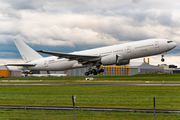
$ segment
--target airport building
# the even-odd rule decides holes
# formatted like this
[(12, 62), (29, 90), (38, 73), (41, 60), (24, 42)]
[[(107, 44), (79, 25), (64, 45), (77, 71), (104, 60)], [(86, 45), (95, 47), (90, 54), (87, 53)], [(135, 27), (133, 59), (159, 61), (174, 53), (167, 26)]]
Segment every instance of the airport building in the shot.
[(7, 66), (0, 66), (0, 77), (9, 77), (10, 75), (10, 71)]
[(131, 75), (140, 74), (149, 74), (160, 73), (164, 73), (164, 68), (162, 67), (151, 65), (145, 62), (143, 63), (142, 63), (138, 65), (130, 65)]
[(180, 68), (176, 68), (178, 67), (175, 65), (169, 65), (165, 64), (161, 64), (157, 66), (164, 67), (164, 73), (171, 73), (175, 74), (176, 73), (180, 73)]
[[(105, 71), (103, 73), (96, 75), (99, 76), (127, 76), (130, 74), (128, 73), (129, 69), (128, 66), (101, 66), (100, 69), (104, 69)], [(85, 76), (85, 72), (89, 71), (88, 70), (88, 68), (78, 68), (76, 69), (72, 69), (67, 71), (68, 76)], [(97, 76), (92, 74), (91, 74), (90, 76)]]
[[(162, 67), (150, 65), (147, 63), (145, 62), (138, 65), (134, 65), (122, 66), (117, 66), (113, 65), (109, 66), (101, 66), (100, 68), (104, 69), (104, 72), (100, 74), (96, 75), (99, 76), (129, 76), (137, 74), (147, 74), (160, 73), (164, 73), (164, 68)], [(84, 73), (88, 71), (88, 68), (77, 68), (79, 69), (74, 69), (68, 70), (68, 76), (85, 76)], [(95, 75), (91, 75), (89, 76), (93, 76)]]
[(21, 70), (16, 70), (18, 69), (11, 70), (6, 66), (0, 66), (0, 77), (21, 77), (22, 75), (22, 74)]

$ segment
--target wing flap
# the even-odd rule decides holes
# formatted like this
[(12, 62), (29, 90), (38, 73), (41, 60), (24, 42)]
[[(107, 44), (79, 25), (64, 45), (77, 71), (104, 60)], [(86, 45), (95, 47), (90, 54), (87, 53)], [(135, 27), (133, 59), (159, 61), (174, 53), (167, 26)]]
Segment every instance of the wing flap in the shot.
[(81, 62), (90, 61), (95, 61), (100, 60), (100, 56), (94, 55), (86, 55), (72, 54), (64, 53), (54, 52), (48, 51), (47, 51), (40, 50), (36, 52), (39, 52), (51, 55), (56, 56), (60, 58), (66, 58), (70, 60), (78, 60), (76, 61), (83, 63)]

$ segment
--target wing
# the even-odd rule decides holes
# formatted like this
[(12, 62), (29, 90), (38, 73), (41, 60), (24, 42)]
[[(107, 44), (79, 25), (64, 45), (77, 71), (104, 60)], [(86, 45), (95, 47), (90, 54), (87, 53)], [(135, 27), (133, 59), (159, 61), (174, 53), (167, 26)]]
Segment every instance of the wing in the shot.
[(60, 58), (66, 58), (70, 60), (76, 60), (81, 63), (84, 64), (82, 63), (86, 63), (90, 61), (93, 62), (91, 61), (96, 61), (100, 60), (100, 56), (96, 55), (85, 55), (71, 54), (63, 53), (55, 52), (47, 51), (46, 51), (41, 50), (36, 52), (39, 52), (51, 55), (56, 56)]
[(35, 66), (37, 64), (27, 64), (23, 63), (25, 64), (7, 64), (4, 66), (21, 66), (26, 67), (31, 66)]

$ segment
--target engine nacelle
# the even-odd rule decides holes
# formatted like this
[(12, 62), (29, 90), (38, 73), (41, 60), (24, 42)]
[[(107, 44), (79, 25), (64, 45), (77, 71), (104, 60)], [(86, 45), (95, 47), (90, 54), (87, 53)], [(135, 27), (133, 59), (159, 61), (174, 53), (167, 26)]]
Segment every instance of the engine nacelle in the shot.
[(117, 62), (116, 66), (117, 65), (126, 65), (130, 63), (130, 60), (124, 60)]
[(110, 54), (110, 55), (102, 57), (101, 59), (101, 63), (104, 65), (108, 65), (117, 64), (117, 62), (118, 56), (115, 54)]
[(123, 56), (115, 54), (112, 54), (105, 56), (101, 58), (101, 63), (104, 65), (114, 65), (112, 64), (121, 65), (125, 65), (130, 63), (130, 60), (123, 60)]

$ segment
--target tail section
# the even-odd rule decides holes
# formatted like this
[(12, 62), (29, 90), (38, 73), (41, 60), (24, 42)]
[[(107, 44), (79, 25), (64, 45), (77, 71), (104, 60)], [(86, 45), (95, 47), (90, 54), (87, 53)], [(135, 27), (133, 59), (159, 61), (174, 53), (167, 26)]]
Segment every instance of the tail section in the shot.
[(23, 59), (26, 63), (31, 62), (31, 61), (43, 58), (42, 56), (35, 51), (22, 41), (18, 39), (14, 39), (14, 42), (20, 53)]

